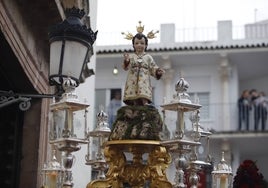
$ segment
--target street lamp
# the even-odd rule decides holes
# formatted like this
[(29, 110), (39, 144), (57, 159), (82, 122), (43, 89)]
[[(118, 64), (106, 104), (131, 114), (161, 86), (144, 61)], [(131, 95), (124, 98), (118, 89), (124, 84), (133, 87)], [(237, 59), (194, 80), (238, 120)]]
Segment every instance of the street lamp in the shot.
[(93, 44), (96, 40), (97, 32), (95, 32), (83, 25), (81, 20), (85, 14), (84, 11), (73, 7), (70, 9), (66, 9), (66, 14), (67, 18), (62, 22), (51, 27), (49, 31), (50, 51), (50, 66), (49, 85), (57, 87), (57, 94), (61, 96), (59, 101), (54, 101), (50, 106), (50, 110), (52, 114), (52, 122), (50, 132), (50, 144), (55, 145), (59, 151), (63, 153), (62, 160), (64, 171), (64, 176), (61, 187), (68, 188), (74, 187), (73, 186), (72, 168), (75, 161), (75, 157), (72, 153), (81, 149), (80, 144), (88, 144), (87, 138), (77, 138), (74, 128), (74, 124), (75, 114), (80, 111), (86, 111), (86, 109), (89, 105), (87, 103), (79, 101), (75, 89), (85, 78), (93, 74), (87, 67), (89, 60), (93, 53)]
[(59, 151), (63, 153), (62, 158), (62, 166), (57, 160), (55, 156), (55, 150), (53, 150), (52, 158), (47, 163), (42, 170), (43, 180), (43, 186), (46, 187), (55, 188), (60, 187), (69, 188), (73, 187), (72, 169), (71, 169), (75, 160), (75, 156), (71, 153), (80, 150), (80, 144), (88, 144), (87, 135), (83, 138), (77, 138), (74, 128), (74, 118), (76, 112), (81, 111), (86, 111), (86, 109), (89, 105), (84, 102), (80, 102), (75, 92), (75, 88), (88, 77), (95, 73), (93, 70), (88, 68), (87, 64), (90, 58), (93, 54), (93, 45), (97, 36), (97, 31), (94, 32), (81, 22), (85, 14), (84, 10), (73, 7), (65, 10), (66, 18), (62, 22), (52, 26), (49, 28), (50, 56), (50, 63), (49, 86), (56, 86), (56, 92), (53, 94), (30, 94), (18, 93), (11, 91), (6, 91), (0, 90), (0, 109), (14, 103), (20, 103), (19, 108), (24, 111), (28, 110), (32, 106), (30, 102), (32, 98), (56, 98), (50, 106), (50, 110), (52, 114), (50, 134), (50, 144), (56, 146)]
[(77, 86), (78, 86), (81, 81), (83, 81), (83, 71), (87, 69), (87, 64), (89, 60), (93, 53), (93, 49), (92, 46), (96, 39), (97, 33), (98, 31), (94, 32), (89, 28), (82, 24), (81, 20), (85, 14), (84, 11), (74, 7), (66, 10), (66, 14), (67, 18), (62, 22), (51, 27), (49, 32), (50, 52), (50, 72), (49, 81), (50, 85), (56, 85), (57, 87), (62, 89), (63, 80), (68, 77), (75, 81)]
[(88, 68), (87, 65), (88, 62), (93, 53), (93, 43), (95, 42), (97, 35), (97, 31), (93, 32), (92, 30), (82, 23), (81, 19), (84, 17), (85, 13), (83, 10), (74, 7), (72, 8), (66, 9), (65, 13), (67, 18), (62, 22), (52, 26), (49, 29), (50, 55), (50, 67), (49, 84), (52, 86), (56, 86), (57, 90), (54, 94), (34, 94), (16, 93), (12, 91), (4, 91), (0, 90), (0, 108), (10, 105), (14, 103), (20, 103), (19, 108), (24, 111), (28, 110), (30, 107), (30, 100), (33, 98), (60, 98), (64, 92), (63, 86), (65, 78), (72, 79), (75, 83), (76, 87), (88, 77), (95, 73), (93, 70)]

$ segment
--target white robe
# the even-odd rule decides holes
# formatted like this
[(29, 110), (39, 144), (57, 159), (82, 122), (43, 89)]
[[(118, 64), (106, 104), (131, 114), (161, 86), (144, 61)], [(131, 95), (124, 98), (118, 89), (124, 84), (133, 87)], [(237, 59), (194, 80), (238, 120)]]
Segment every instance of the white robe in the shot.
[(156, 72), (159, 68), (154, 61), (151, 55), (147, 54), (145, 54), (141, 57), (140, 57), (135, 54), (131, 54), (130, 57), (130, 62), (128, 66), (127, 65), (126, 70), (128, 70), (128, 73), (125, 86), (123, 101), (128, 105), (128, 101), (144, 98), (152, 102), (152, 88), (151, 83), (150, 76), (157, 78), (156, 76)]

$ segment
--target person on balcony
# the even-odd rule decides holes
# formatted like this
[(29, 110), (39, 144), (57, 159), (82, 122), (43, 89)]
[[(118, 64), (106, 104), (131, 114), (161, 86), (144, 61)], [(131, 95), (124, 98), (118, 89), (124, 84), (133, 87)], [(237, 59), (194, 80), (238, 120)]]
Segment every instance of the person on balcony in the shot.
[(259, 94), (256, 89), (251, 89), (250, 92), (251, 99), (251, 103), (253, 108), (254, 122), (254, 130), (258, 130), (258, 126), (260, 118), (260, 114), (259, 101)]
[(268, 98), (267, 98), (265, 93), (264, 92), (260, 92), (259, 95), (259, 108), (260, 112), (261, 126), (261, 130), (264, 131), (266, 127), (267, 119), (267, 112), (268, 102)]
[(249, 130), (249, 116), (251, 108), (250, 100), (249, 97), (250, 97), (249, 90), (244, 90), (241, 95), (239, 99), (238, 98), (238, 102), (239, 118), (239, 131), (240, 129), (241, 131), (244, 124), (247, 131)]

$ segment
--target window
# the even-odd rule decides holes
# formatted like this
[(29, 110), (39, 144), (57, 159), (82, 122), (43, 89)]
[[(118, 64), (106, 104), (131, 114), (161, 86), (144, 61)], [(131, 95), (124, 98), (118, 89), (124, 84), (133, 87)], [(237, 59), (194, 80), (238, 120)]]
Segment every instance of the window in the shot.
[(195, 93), (189, 93), (190, 97), (190, 100), (195, 104), (198, 99), (200, 105), (202, 105), (201, 109), (200, 110), (200, 116), (201, 120), (204, 119), (209, 119), (210, 115), (209, 110), (209, 92), (197, 92)]
[[(118, 104), (118, 101), (113, 100), (112, 107), (114, 108), (109, 108), (112, 106), (110, 106), (112, 99), (113, 99), (118, 96), (117, 94), (122, 92), (121, 88), (112, 89), (108, 88), (106, 89), (96, 89), (95, 92), (95, 112), (96, 114), (100, 112), (100, 110), (103, 110), (109, 117), (109, 125), (111, 125), (114, 120), (115, 117), (112, 117), (111, 111), (112, 109), (113, 115), (118, 109), (118, 108), (122, 106), (122, 98), (120, 104)], [(94, 121), (95, 123), (96, 126), (96, 116)], [(121, 99), (121, 94), (120, 97)]]

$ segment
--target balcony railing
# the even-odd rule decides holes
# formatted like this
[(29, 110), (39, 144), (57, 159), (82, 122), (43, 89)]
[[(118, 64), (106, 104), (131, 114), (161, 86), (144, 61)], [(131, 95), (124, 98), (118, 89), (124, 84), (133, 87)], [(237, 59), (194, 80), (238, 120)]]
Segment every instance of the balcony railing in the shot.
[[(268, 106), (266, 106), (266, 112), (259, 109), (257, 115), (254, 106), (248, 109), (248, 114), (243, 117), (243, 121), (241, 121), (241, 126), (239, 126), (239, 117), (242, 117), (241, 112), (239, 116), (239, 109), (237, 103), (230, 103), (226, 104), (218, 103), (211, 103), (208, 105), (202, 105), (200, 112), (200, 123), (202, 127), (206, 130), (221, 132), (222, 131), (244, 131), (255, 132), (268, 131), (267, 110)], [(168, 111), (164, 113), (166, 116), (165, 123), (172, 136), (176, 128), (176, 124), (177, 116), (176, 112)], [(187, 130), (192, 130), (192, 124), (189, 118), (191, 113), (186, 111), (184, 121), (185, 119), (185, 126)], [(162, 110), (161, 105), (156, 105), (156, 107), (161, 114)], [(96, 112), (100, 109), (95, 108)], [(263, 126), (264, 130), (262, 130), (262, 122), (264, 127)], [(248, 129), (247, 126), (247, 121), (248, 123)], [(257, 122), (257, 124), (254, 123)], [(96, 123), (93, 124), (96, 125)]]
[[(175, 29), (175, 43), (179, 43), (200, 42), (210, 42), (214, 41), (214, 42), (218, 40), (218, 27), (205, 27), (203, 28), (191, 28)], [(268, 39), (268, 23), (262, 23), (264, 24), (257, 23), (259, 24), (250, 24), (243, 26), (234, 26), (230, 29), (232, 30), (231, 35), (232, 40), (251, 40), (258, 39), (256, 40)], [(125, 45), (129, 45), (131, 42), (125, 39), (121, 32), (123, 31), (105, 32), (101, 32), (101, 30), (98, 34), (98, 39), (96, 42), (97, 46), (108, 46)], [(160, 38), (162, 37), (158, 37), (150, 40), (150, 44), (160, 43)]]
[(190, 42), (199, 42), (212, 41), (216, 41), (217, 39), (217, 28), (213, 27), (209, 28), (192, 28), (176, 29), (175, 38), (175, 42), (185, 43)]
[[(230, 104), (223, 104), (217, 103), (219, 104), (210, 104), (207, 106), (202, 105), (202, 107), (200, 110), (200, 123), (202, 127), (206, 130), (221, 131), (268, 131), (267, 112), (267, 107), (265, 107), (265, 110), (255, 109), (254, 105), (248, 110), (248, 114), (244, 116), (241, 122), (241, 126), (239, 126), (239, 119), (242, 118), (241, 112), (239, 116), (239, 111), (238, 104), (234, 103)], [(166, 120), (165, 122), (168, 128), (171, 133), (175, 131), (176, 123), (176, 117), (177, 119), (176, 113), (172, 112), (166, 112)], [(186, 129), (190, 130), (192, 128), (192, 124), (189, 119), (191, 113), (185, 113), (185, 123)], [(248, 128), (246, 123), (246, 122), (248, 122)], [(246, 119), (249, 121), (244, 121)]]

